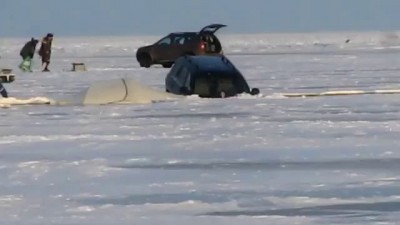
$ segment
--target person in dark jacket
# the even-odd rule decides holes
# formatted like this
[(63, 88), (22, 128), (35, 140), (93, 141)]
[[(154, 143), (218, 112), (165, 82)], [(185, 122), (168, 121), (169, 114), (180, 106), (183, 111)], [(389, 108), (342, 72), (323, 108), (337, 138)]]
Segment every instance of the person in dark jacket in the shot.
[(19, 66), (20, 69), (24, 71), (28, 71), (32, 72), (31, 65), (32, 67), (32, 60), (34, 56), (36, 48), (36, 44), (37, 45), (39, 41), (33, 38), (31, 38), (31, 40), (24, 45), (20, 52), (20, 56), (21, 56), (23, 61), (21, 63)]
[(44, 67), (43, 72), (49, 72), (49, 68), (48, 67), (50, 63), (51, 53), (51, 49), (52, 45), (53, 35), (52, 33), (48, 33), (42, 40), (40, 50), (39, 49), (39, 54), (42, 58), (42, 64)]
[(6, 90), (0, 82), (0, 93), (3, 98), (8, 98), (8, 94)]

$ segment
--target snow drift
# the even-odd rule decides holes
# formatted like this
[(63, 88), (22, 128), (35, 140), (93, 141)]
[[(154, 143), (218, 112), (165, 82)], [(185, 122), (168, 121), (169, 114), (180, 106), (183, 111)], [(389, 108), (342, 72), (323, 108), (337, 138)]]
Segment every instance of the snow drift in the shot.
[(6, 98), (0, 98), (0, 107), (9, 107), (12, 105), (42, 105), (46, 104), (53, 105), (91, 105), (114, 104), (147, 104), (160, 101), (176, 100), (182, 98), (181, 96), (174, 95), (158, 90), (152, 88), (148, 86), (140, 84), (138, 81), (130, 79), (116, 79), (112, 80), (100, 81), (94, 83), (84, 90), (77, 94), (65, 99), (53, 99), (45, 97), (34, 97), (27, 99), (19, 99), (14, 97)]
[(150, 87), (140, 84), (138, 81), (130, 79), (114, 79), (116, 80), (99, 81), (93, 84), (83, 91), (71, 99), (67, 100), (57, 101), (59, 105), (60, 104), (78, 104), (87, 105), (110, 104), (116, 103), (127, 104), (147, 104), (160, 101), (174, 100), (182, 97), (170, 94), (162, 91), (156, 90)]

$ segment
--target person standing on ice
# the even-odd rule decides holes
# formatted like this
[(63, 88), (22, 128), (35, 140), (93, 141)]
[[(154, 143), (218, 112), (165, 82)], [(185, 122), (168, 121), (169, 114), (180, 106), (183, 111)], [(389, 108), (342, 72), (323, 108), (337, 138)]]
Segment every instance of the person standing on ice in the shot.
[(0, 82), (0, 93), (3, 98), (8, 98), (8, 94), (6, 90)]
[(31, 38), (31, 40), (24, 45), (20, 52), (20, 56), (21, 56), (23, 61), (21, 63), (19, 66), (20, 69), (25, 72), (27, 71), (32, 72), (31, 65), (32, 67), (32, 60), (36, 49), (36, 45), (37, 45), (39, 41), (33, 38)]
[(50, 71), (48, 67), (50, 63), (51, 54), (51, 50), (53, 38), (53, 34), (52, 33), (48, 33), (42, 40), (41, 45), (39, 52), (39, 54), (42, 58), (42, 65), (43, 67), (44, 65), (43, 72), (48, 72)]

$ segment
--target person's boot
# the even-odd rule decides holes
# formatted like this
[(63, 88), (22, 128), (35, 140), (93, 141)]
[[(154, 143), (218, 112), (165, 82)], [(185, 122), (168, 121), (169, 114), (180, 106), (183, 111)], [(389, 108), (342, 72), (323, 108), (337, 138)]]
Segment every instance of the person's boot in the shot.
[(1, 88), (0, 89), (0, 95), (4, 98), (8, 98), (8, 94), (4, 87), (3, 87)]
[(42, 72), (50, 72), (50, 70), (48, 68), (48, 63), (43, 64), (45, 65), (45, 66)]
[(32, 66), (32, 62), (30, 57), (28, 57), (24, 59), (19, 66), (20, 69), (24, 72), (32, 72), (31, 68)]
[(26, 68), (24, 64), (24, 60), (22, 63), (21, 61), (21, 65), (20, 63), (19, 68), (22, 70), (20, 71), (26, 72)]

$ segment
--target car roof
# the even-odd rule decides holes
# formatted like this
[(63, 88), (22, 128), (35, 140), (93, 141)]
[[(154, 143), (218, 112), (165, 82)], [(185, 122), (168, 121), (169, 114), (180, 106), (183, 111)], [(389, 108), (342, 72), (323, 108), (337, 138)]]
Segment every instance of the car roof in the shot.
[(223, 56), (212, 56), (202, 55), (200, 56), (187, 56), (187, 58), (197, 69), (201, 71), (220, 72), (238, 72), (235, 68), (227, 58)]
[(208, 32), (202, 32), (204, 33), (196, 32), (174, 32), (169, 34), (168, 33), (168, 37), (170, 35), (176, 35), (174, 36), (179, 35), (192, 35), (194, 36), (202, 34), (206, 34), (210, 35), (211, 34), (212, 36), (212, 33)]
[(191, 31), (185, 32), (175, 32), (169, 34), (172, 35), (170, 34), (178, 35), (190, 34), (197, 35), (206, 33), (211, 34), (209, 33), (213, 34), (221, 28), (226, 27), (226, 25), (222, 24), (211, 24), (202, 28), (200, 31), (196, 32)]
[(199, 33), (197, 32), (174, 32), (172, 33), (168, 34), (170, 35), (196, 35)]

